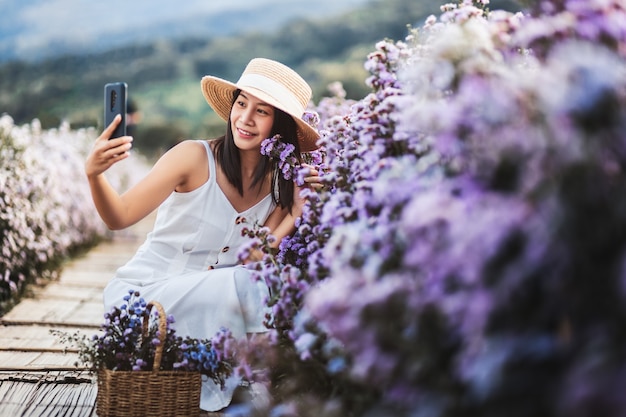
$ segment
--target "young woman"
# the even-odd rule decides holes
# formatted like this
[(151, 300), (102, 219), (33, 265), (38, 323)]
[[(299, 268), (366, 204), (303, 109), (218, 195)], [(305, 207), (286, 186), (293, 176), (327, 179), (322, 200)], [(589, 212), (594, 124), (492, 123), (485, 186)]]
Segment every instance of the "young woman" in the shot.
[[(109, 139), (120, 117), (103, 131), (86, 161), (85, 168), (95, 206), (103, 220), (112, 229), (123, 229), (135, 223), (158, 208), (154, 229), (132, 259), (119, 269), (104, 291), (104, 303), (107, 310), (119, 304), (130, 289), (138, 290), (144, 299), (160, 301), (168, 314), (174, 315), (177, 334), (209, 339), (222, 327), (229, 328), (236, 337), (244, 337), (249, 333), (264, 332), (264, 299), (268, 289), (253, 280), (245, 267), (237, 264), (237, 252), (247, 238), (241, 236), (241, 228), (256, 224), (268, 226), (278, 241), (295, 230), (294, 220), (301, 214), (302, 202), (295, 184), (279, 177), (275, 163), (259, 152), (262, 141), (279, 133), (284, 141), (294, 144), (298, 153), (315, 150), (318, 133), (301, 119), (311, 96), (311, 88), (296, 72), (280, 63), (258, 57), (251, 61), (236, 84), (211, 76), (203, 77), (201, 84), (203, 93), (209, 104), (220, 117), (228, 122), (225, 136), (214, 140), (184, 141), (172, 148), (159, 159), (146, 177), (125, 193), (118, 195), (103, 175), (109, 167), (129, 156), (132, 137)], [(237, 380), (231, 377), (224, 391), (206, 379), (203, 383), (201, 408), (210, 411), (222, 409), (230, 403)], [(318, 172), (313, 168), (306, 183), (319, 184)]]

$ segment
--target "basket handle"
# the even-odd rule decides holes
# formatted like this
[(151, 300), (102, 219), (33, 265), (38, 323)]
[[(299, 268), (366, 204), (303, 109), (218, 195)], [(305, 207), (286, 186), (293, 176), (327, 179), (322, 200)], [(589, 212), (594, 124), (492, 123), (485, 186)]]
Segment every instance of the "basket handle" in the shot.
[(144, 342), (148, 335), (150, 314), (152, 307), (157, 308), (159, 322), (158, 327), (159, 334), (158, 336), (160, 343), (156, 346), (153, 367), (153, 372), (158, 372), (160, 368), (164, 346), (167, 329), (167, 320), (163, 306), (158, 301), (150, 301), (146, 307), (147, 314), (144, 316), (143, 323), (143, 336)]

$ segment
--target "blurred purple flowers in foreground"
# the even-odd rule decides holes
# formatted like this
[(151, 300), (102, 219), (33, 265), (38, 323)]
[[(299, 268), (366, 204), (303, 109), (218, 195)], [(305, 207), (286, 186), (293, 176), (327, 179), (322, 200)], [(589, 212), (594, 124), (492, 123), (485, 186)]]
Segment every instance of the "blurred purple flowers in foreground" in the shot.
[(506, 415), (511, 416), (620, 416), (626, 405), (618, 389), (626, 375), (626, 299), (626, 12), (624, 2), (616, 0), (537, 1), (527, 14), (485, 10), (486, 1), (449, 4), (401, 42), (381, 41), (366, 63), (372, 93), (360, 101), (349, 101), (335, 84), (336, 97), (321, 100), (317, 108), (328, 188), (310, 195), (296, 234), (254, 268), (272, 287), (269, 346), (263, 346), (276, 388), (277, 404), (272, 415), (327, 416), (363, 415), (424, 416)]

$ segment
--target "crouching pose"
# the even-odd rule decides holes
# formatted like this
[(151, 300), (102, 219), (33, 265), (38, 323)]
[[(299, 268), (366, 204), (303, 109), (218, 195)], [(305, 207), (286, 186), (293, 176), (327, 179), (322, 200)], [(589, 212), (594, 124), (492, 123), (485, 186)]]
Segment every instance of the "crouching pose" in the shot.
[[(106, 311), (120, 302), (129, 289), (139, 290), (145, 300), (157, 300), (176, 320), (175, 327), (178, 334), (199, 338), (211, 338), (224, 326), (236, 337), (267, 331), (263, 324), (265, 313), (264, 298), (268, 291), (264, 284), (254, 281), (245, 267), (236, 263), (238, 250), (247, 238), (241, 236), (241, 228), (255, 224), (266, 225), (278, 241), (295, 231), (295, 219), (301, 214), (303, 202), (294, 183), (280, 177), (275, 162), (260, 153), (262, 140), (279, 134), (282, 140), (295, 146), (297, 155), (315, 149), (318, 133), (301, 118), (311, 97), (311, 87), (295, 72), (281, 63), (258, 57), (250, 62), (236, 84), (213, 76), (203, 77), (201, 84), (203, 94), (214, 111), (227, 122), (225, 136), (211, 140), (186, 140), (173, 147), (160, 158), (145, 178), (121, 195), (105, 179), (104, 172), (114, 164), (128, 157), (132, 137), (110, 138), (120, 116), (100, 135), (86, 161), (85, 167), (94, 203), (104, 222), (113, 230), (126, 228), (158, 209), (154, 228), (131, 260), (119, 269), (103, 292)], [(229, 404), (238, 381), (231, 377), (223, 391), (210, 380), (203, 381), (201, 408), (210, 411), (220, 410)], [(316, 170), (312, 169), (305, 185), (319, 183), (320, 179)]]

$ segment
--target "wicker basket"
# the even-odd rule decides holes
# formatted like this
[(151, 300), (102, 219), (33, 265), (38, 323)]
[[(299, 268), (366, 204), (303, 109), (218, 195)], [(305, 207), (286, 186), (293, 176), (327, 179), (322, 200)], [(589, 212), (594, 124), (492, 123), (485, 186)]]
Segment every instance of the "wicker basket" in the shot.
[[(201, 374), (197, 372), (173, 371), (159, 371), (166, 332), (166, 317), (163, 307), (158, 303), (152, 300), (147, 306), (148, 313), (154, 306), (159, 314), (159, 328), (161, 343), (156, 347), (153, 371), (115, 371), (107, 369), (100, 369), (97, 374), (98, 391), (96, 400), (97, 412), (98, 417), (179, 417), (199, 416), (200, 410), (199, 406), (201, 386)], [(149, 324), (149, 314), (144, 318), (143, 327), (144, 337), (147, 333)]]

